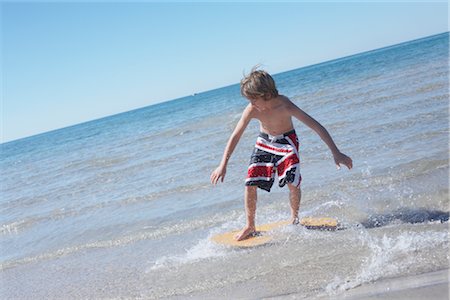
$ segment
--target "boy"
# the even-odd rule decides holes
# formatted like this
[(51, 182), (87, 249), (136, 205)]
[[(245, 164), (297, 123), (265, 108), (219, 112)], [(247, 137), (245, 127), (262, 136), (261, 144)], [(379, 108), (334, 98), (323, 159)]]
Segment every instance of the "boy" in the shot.
[(265, 71), (254, 68), (250, 74), (241, 81), (241, 94), (247, 98), (250, 102), (244, 110), (240, 119), (229, 139), (225, 149), (221, 163), (211, 174), (211, 183), (215, 185), (220, 179), (223, 183), (228, 162), (235, 148), (251, 119), (257, 119), (260, 123), (260, 132), (252, 155), (245, 185), (245, 208), (247, 220), (244, 228), (235, 238), (239, 241), (247, 238), (255, 233), (255, 217), (258, 187), (269, 192), (274, 182), (274, 174), (278, 173), (279, 186), (288, 185), (290, 193), (291, 219), (292, 224), (297, 224), (301, 195), (300, 185), (301, 181), (299, 156), (298, 151), (298, 140), (292, 122), (293, 116), (316, 132), (331, 150), (338, 170), (341, 163), (349, 169), (353, 168), (351, 158), (340, 152), (326, 129), (319, 123), (299, 108), (286, 97), (278, 94), (273, 78)]

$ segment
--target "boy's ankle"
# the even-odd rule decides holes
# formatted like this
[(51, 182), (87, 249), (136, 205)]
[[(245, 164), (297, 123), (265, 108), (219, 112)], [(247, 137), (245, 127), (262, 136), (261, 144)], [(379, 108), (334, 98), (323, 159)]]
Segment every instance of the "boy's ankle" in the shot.
[(256, 228), (255, 223), (248, 223), (248, 221), (245, 227), (245, 228), (254, 229)]

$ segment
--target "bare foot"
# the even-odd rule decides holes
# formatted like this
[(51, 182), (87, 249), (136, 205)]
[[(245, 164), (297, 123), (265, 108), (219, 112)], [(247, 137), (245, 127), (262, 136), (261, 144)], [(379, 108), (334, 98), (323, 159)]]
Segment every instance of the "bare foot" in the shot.
[(246, 239), (250, 237), (254, 234), (256, 233), (256, 232), (255, 228), (250, 226), (246, 226), (240, 233), (235, 236), (235, 238), (238, 242), (239, 241)]
[(297, 217), (293, 217), (292, 219), (291, 217), (290, 224), (297, 225), (299, 224), (299, 218)]

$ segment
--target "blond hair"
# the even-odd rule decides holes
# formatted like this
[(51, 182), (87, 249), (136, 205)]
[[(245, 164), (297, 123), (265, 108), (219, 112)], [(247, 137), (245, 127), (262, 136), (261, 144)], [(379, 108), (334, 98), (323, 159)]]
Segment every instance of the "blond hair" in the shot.
[(265, 101), (278, 96), (278, 91), (276, 87), (275, 83), (273, 79), (266, 71), (262, 70), (257, 70), (258, 66), (255, 66), (252, 70), (250, 74), (244, 77), (241, 81), (241, 94), (245, 97), (251, 99), (253, 98), (262, 97)]

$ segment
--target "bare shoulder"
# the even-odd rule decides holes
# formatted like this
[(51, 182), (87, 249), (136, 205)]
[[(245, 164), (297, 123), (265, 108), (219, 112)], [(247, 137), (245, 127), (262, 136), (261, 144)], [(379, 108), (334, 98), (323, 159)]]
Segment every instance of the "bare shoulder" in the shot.
[(282, 96), (284, 101), (286, 110), (288, 113), (290, 115), (304, 122), (306, 117), (309, 117), (306, 113), (288, 98), (289, 97)]
[(297, 108), (298, 108), (287, 96), (281, 95), (279, 96), (285, 108), (289, 111), (291, 111)]
[(249, 119), (255, 118), (257, 111), (251, 104), (252, 103), (249, 103), (244, 110), (242, 114), (242, 118)]

